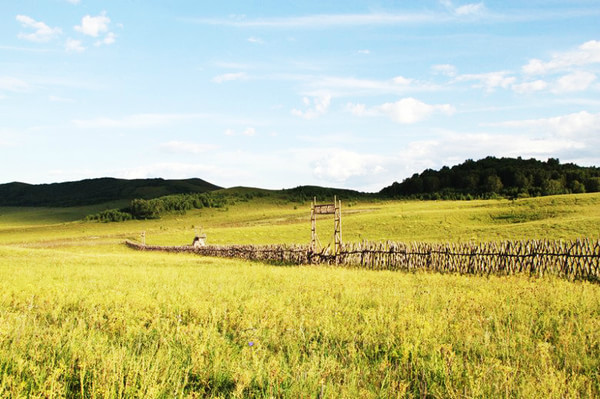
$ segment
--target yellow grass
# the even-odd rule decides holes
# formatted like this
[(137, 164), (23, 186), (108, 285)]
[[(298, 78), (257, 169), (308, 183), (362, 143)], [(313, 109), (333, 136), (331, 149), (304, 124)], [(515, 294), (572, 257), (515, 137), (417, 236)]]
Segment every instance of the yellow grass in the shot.
[[(483, 277), (413, 273), (377, 272), (329, 267), (280, 267), (242, 261), (131, 251), (119, 243), (125, 238), (137, 238), (144, 229), (150, 242), (160, 244), (190, 243), (196, 226), (203, 226), (211, 243), (255, 243), (308, 242), (310, 236), (308, 205), (261, 200), (230, 205), (228, 210), (207, 209), (157, 220), (104, 224), (72, 221), (85, 210), (72, 209), (59, 218), (48, 209), (32, 217), (26, 210), (0, 209), (0, 397), (424, 397), (592, 397), (600, 395), (600, 287), (596, 284), (524, 277)], [(344, 205), (344, 234), (346, 239), (445, 240), (487, 240), (501, 238), (571, 238), (598, 235), (599, 195), (581, 195), (516, 201), (357, 203)], [(323, 218), (319, 224), (322, 239), (332, 231), (333, 221)]]

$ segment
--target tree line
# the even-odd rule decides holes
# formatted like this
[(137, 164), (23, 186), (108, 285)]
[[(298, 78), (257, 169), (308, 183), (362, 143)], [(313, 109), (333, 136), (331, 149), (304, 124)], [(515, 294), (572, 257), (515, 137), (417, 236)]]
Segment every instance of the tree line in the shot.
[(488, 157), (477, 161), (469, 160), (450, 168), (446, 166), (437, 171), (429, 169), (405, 179), (400, 183), (396, 182), (380, 191), (381, 196), (389, 198), (453, 199), (492, 198), (496, 197), (517, 198), (574, 193), (596, 192), (600, 191), (600, 167), (581, 167), (571, 163), (561, 164), (558, 158), (550, 158), (545, 162), (534, 159)]
[(112, 222), (117, 222), (137, 219), (141, 220), (150, 219), (157, 219), (166, 213), (177, 212), (183, 214), (192, 209), (213, 208), (220, 208), (225, 206), (227, 202), (225, 196), (219, 194), (207, 193), (197, 193), (193, 194), (183, 194), (169, 195), (151, 199), (134, 199), (130, 202), (129, 206), (121, 209), (110, 209), (85, 217), (89, 221)]

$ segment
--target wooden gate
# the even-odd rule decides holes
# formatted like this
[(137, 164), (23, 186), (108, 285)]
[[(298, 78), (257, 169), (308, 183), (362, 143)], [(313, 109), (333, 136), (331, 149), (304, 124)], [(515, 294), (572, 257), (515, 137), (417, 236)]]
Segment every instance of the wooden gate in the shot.
[(318, 250), (317, 245), (318, 241), (316, 227), (317, 215), (327, 215), (334, 214), (334, 249), (336, 256), (340, 251), (342, 241), (341, 200), (338, 201), (336, 196), (334, 196), (334, 204), (317, 204), (316, 197), (314, 197), (311, 206), (311, 249), (314, 253)]

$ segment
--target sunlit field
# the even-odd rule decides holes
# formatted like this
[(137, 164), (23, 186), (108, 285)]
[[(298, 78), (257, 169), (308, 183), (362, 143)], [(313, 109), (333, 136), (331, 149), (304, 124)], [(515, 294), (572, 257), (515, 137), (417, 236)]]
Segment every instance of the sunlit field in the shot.
[[(599, 397), (600, 393), (600, 285), (586, 282), (570, 282), (554, 278), (457, 276), (423, 273), (378, 272), (321, 266), (280, 266), (191, 255), (135, 252), (121, 244), (126, 239), (138, 240), (144, 230), (148, 244), (189, 244), (200, 225), (212, 244), (255, 243), (307, 243), (310, 238), (309, 205), (261, 198), (218, 209), (204, 209), (154, 220), (117, 223), (80, 222), (84, 216), (103, 207), (54, 209), (0, 208), (0, 397), (493, 397)], [(588, 194), (511, 201), (363, 202), (343, 204), (344, 240), (453, 241), (485, 241), (506, 239), (599, 237), (600, 194)], [(323, 216), (317, 228), (324, 245), (333, 231), (333, 220)]]

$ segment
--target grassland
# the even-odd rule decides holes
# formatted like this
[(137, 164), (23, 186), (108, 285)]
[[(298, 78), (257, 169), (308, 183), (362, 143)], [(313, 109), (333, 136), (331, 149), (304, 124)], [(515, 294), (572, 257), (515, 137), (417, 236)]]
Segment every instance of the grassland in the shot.
[[(158, 220), (103, 224), (79, 222), (92, 208), (44, 209), (0, 208), (0, 397), (501, 397), (592, 397), (600, 395), (600, 285), (550, 278), (532, 279), (522, 276), (485, 278), (423, 273), (410, 274), (324, 267), (280, 267), (242, 261), (131, 251), (120, 244), (125, 237), (135, 239), (146, 230), (148, 243), (178, 244), (191, 242), (195, 228), (202, 225), (210, 243), (281, 243), (308, 242), (310, 236), (308, 205), (260, 198), (219, 209), (205, 209)], [(511, 201), (354, 203), (344, 205), (344, 239), (378, 239), (441, 241), (598, 237), (600, 221), (600, 195), (578, 195)], [(318, 227), (323, 242), (332, 231), (332, 221), (323, 217)]]

